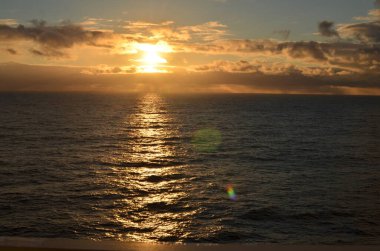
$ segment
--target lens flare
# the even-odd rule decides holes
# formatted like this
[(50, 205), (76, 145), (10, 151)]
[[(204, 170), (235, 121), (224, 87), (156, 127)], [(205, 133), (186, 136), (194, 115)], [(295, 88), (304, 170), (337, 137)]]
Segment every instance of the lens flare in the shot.
[(228, 195), (230, 199), (235, 201), (237, 198), (235, 191), (232, 185), (233, 184), (228, 184), (226, 188), (227, 192)]
[(196, 131), (193, 136), (191, 142), (195, 150), (199, 152), (203, 152), (208, 153), (217, 151), (222, 141), (222, 136), (220, 131), (216, 129), (210, 128), (204, 128), (206, 129), (201, 129)]

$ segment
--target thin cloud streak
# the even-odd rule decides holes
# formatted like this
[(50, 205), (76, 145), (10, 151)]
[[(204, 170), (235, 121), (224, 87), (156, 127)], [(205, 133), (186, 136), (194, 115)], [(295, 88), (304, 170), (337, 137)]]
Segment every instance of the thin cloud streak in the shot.
[(18, 53), (15, 49), (11, 48), (7, 48), (6, 50), (9, 54), (13, 55), (17, 55)]

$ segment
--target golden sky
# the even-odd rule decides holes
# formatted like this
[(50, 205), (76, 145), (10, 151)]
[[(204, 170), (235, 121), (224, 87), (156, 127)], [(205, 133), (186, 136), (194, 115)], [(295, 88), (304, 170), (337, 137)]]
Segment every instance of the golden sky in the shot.
[[(212, 1), (208, 3), (226, 9), (225, 15), (216, 16), (215, 9), (210, 9), (209, 20), (206, 14), (194, 20), (181, 19), (176, 13), (186, 10), (185, 6), (178, 3), (170, 15), (158, 12), (159, 21), (145, 1), (146, 14), (143, 6), (126, 6), (126, 10), (119, 9), (120, 16), (114, 18), (109, 14), (99, 15), (95, 7), (85, 13), (67, 12), (64, 21), (42, 15), (45, 21), (41, 17), (41, 9), (52, 14), (55, 10), (44, 1), (40, 0), (40, 9), (34, 11), (25, 9), (17, 10), (22, 2), (27, 5), (28, 1), (3, 1), (4, 9), (0, 13), (0, 91), (64, 91), (127, 92), (154, 91), (171, 92), (198, 92), (270, 93), (357, 94), (380, 95), (380, 10), (374, 1), (368, 1), (366, 13), (360, 12), (356, 13), (354, 7), (339, 16), (326, 18), (321, 9), (321, 18), (314, 22), (303, 16), (304, 20), (286, 21), (291, 13), (284, 13), (280, 18), (286, 26), (294, 26), (294, 30), (303, 31), (297, 33), (289, 28), (261, 20), (252, 20), (234, 13), (235, 9), (251, 8), (253, 12), (263, 6), (243, 1)], [(63, 1), (65, 8), (82, 8), (86, 1)], [(264, 6), (272, 9), (272, 19), (276, 19), (275, 13), (281, 8), (269, 0), (272, 5)], [(109, 8), (116, 12), (118, 1), (109, 1)], [(254, 34), (249, 33), (249, 27), (262, 27)], [(136, 14), (132, 19), (122, 15), (132, 11)], [(22, 21), (29, 16), (36, 16), (32, 21)], [(334, 22), (334, 18), (345, 19), (341, 22)], [(166, 8), (174, 3), (167, 0)], [(310, 1), (310, 8), (316, 7)]]

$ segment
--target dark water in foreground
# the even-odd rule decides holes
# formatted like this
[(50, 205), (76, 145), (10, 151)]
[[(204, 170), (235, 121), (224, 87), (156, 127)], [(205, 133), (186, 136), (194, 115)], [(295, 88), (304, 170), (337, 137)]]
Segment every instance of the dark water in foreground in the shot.
[[(139, 95), (45, 94), (0, 94), (0, 236), (56, 237), (152, 241), (219, 242), (331, 243), (380, 244), (380, 97), (236, 95), (160, 96), (155, 94)], [(230, 200), (226, 191), (227, 184), (232, 184), (237, 196), (236, 200)]]

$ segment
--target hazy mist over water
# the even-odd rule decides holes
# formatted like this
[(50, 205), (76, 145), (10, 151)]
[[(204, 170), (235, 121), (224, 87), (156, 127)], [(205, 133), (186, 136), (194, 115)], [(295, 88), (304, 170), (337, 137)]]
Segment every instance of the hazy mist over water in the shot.
[[(132, 95), (92, 94), (51, 94), (1, 93), (0, 98), (0, 236), (18, 236), (108, 239), (150, 241), (211, 242), (253, 242), (354, 244), (380, 244), (380, 97), (347, 96), (265, 95), (167, 95), (151, 94)], [(236, 198), (230, 200), (226, 188), (233, 188)]]

